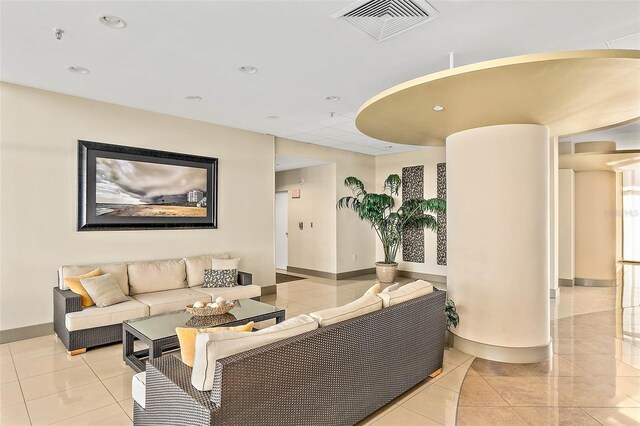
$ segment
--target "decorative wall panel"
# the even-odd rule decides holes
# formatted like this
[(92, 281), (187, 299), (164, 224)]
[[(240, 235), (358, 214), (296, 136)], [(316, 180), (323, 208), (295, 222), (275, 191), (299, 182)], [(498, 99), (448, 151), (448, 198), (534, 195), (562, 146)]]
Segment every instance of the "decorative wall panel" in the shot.
[[(425, 256), (424, 249), (425, 236), (424, 229), (406, 229), (403, 234), (403, 241), (402, 245), (403, 261), (407, 262), (424, 263)], [(402, 170), (402, 198), (403, 202), (410, 199), (424, 197), (424, 166), (418, 166), (404, 167)]]
[[(443, 214), (437, 214), (437, 265), (447, 265), (447, 223), (446, 212)], [(440, 198), (446, 199), (446, 163), (437, 163), (437, 197)]]

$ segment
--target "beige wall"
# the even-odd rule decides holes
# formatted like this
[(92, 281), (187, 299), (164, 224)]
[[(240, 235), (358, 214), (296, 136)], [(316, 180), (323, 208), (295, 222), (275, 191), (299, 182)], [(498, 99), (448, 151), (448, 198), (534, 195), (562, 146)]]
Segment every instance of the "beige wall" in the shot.
[[(242, 258), (241, 269), (254, 273), (254, 283), (261, 285), (274, 285), (274, 142), (273, 137), (256, 133), (8, 84), (1, 84), (1, 155), (0, 172), (1, 192), (0, 229), (1, 233), (0, 290), (2, 305), (0, 328), (4, 330), (52, 321), (52, 288), (56, 282), (56, 268), (62, 264), (172, 258), (226, 250)], [(148, 231), (76, 232), (77, 198), (77, 139), (219, 157), (219, 230), (170, 230)]]
[[(376, 175), (375, 192), (382, 192), (384, 180), (391, 174), (395, 173), (402, 177), (402, 167), (424, 165), (424, 195), (426, 199), (437, 197), (437, 163), (445, 162), (446, 158), (445, 147), (429, 147), (418, 151), (384, 155), (376, 157)], [(402, 250), (400, 248), (396, 260), (399, 264), (399, 270), (445, 276), (447, 270), (446, 266), (437, 265), (437, 233), (425, 229), (425, 263), (402, 262)], [(376, 260), (383, 260), (384, 256), (381, 243), (377, 240), (376, 249)], [(397, 206), (401, 206), (402, 200), (401, 195), (396, 198)]]
[[(275, 191), (289, 191), (288, 202), (288, 266), (332, 273), (337, 273), (337, 254), (336, 223), (337, 218), (335, 206), (336, 194), (336, 165), (332, 163), (323, 165), (279, 172), (276, 173), (275, 184)], [(291, 189), (300, 189), (300, 198), (291, 198)], [(299, 221), (305, 225), (301, 231), (298, 226)]]
[(558, 191), (559, 195), (559, 224), (558, 228), (559, 234), (558, 243), (559, 247), (558, 254), (558, 270), (559, 278), (573, 280), (575, 277), (575, 220), (575, 196), (574, 192), (575, 180), (575, 174), (573, 170), (569, 169), (559, 169)]
[[(276, 153), (331, 162), (335, 164), (336, 197), (334, 205), (338, 198), (353, 194), (343, 184), (345, 178), (352, 175), (361, 179), (367, 188), (373, 188), (375, 177), (375, 157), (363, 154), (320, 146), (291, 140), (283, 138), (276, 138)], [(342, 210), (336, 212), (336, 265), (337, 273), (366, 269), (374, 267), (375, 257), (375, 234), (368, 224), (361, 221), (353, 211)], [(356, 254), (356, 261), (352, 256)]]
[(616, 176), (614, 172), (604, 171), (575, 172), (575, 278), (602, 280), (613, 280), (617, 277), (615, 273), (616, 259), (616, 217), (615, 213), (616, 205)]

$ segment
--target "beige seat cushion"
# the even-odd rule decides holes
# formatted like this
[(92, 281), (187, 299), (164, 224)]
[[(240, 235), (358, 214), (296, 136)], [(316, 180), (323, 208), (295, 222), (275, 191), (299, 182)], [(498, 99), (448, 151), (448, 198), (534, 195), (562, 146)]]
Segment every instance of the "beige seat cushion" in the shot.
[(130, 298), (127, 301), (110, 306), (100, 308), (96, 306), (89, 307), (77, 312), (67, 313), (65, 317), (65, 326), (70, 331), (75, 331), (122, 323), (123, 321), (141, 317), (149, 316), (149, 307), (138, 301)]
[(347, 304), (338, 307), (326, 309), (310, 313), (310, 315), (318, 320), (320, 326), (322, 327), (330, 325), (368, 313), (382, 309), (382, 301), (377, 295), (367, 292), (363, 296), (356, 300)]
[(130, 293), (132, 295), (183, 288), (187, 287), (185, 261), (182, 259), (173, 259), (169, 260), (132, 263), (128, 265), (128, 269)]
[(225, 331), (213, 333), (199, 333), (196, 338), (194, 362), (192, 373), (192, 383), (195, 388), (202, 391), (212, 390), (217, 360), (231, 355), (249, 350), (317, 329), (318, 325), (317, 321), (308, 315), (301, 315), (252, 333), (229, 331)]
[(59, 278), (59, 288), (63, 290), (69, 290), (68, 286), (64, 283), (64, 278), (85, 274), (99, 267), (103, 274), (109, 273), (113, 275), (116, 279), (120, 288), (125, 295), (129, 295), (128, 270), (126, 263), (108, 263), (106, 264), (78, 265), (69, 265), (63, 266), (58, 270)]
[(225, 300), (242, 299), (257, 297), (261, 297), (261, 290), (260, 286), (254, 285), (247, 285), (245, 286), (240, 285), (232, 287), (209, 288), (199, 287), (194, 287), (191, 289), (209, 295), (214, 300), (219, 296), (223, 297)]
[(387, 291), (383, 291), (377, 295), (382, 299), (383, 307), (387, 307), (395, 305), (399, 303), (432, 293), (433, 291), (433, 287), (431, 283), (421, 280), (416, 281), (402, 286), (395, 290)]
[(200, 286), (204, 284), (204, 269), (211, 269), (211, 265), (212, 259), (231, 259), (230, 254), (226, 252), (221, 253), (184, 258), (186, 267), (187, 281), (189, 287)]
[(212, 302), (211, 296), (194, 290), (189, 288), (182, 288), (184, 289), (168, 290), (134, 295), (133, 297), (140, 302), (149, 306), (149, 315), (156, 315), (162, 313), (185, 309), (186, 305), (192, 304), (197, 301)]
[(146, 372), (141, 372), (136, 374), (132, 378), (132, 385), (131, 389), (132, 397), (144, 410), (146, 402)]

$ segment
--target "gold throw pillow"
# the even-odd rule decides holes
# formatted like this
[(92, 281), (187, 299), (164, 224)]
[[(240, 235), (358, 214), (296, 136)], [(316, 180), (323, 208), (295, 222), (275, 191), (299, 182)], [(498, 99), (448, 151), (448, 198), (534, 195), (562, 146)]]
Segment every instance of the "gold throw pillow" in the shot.
[(181, 355), (182, 362), (188, 366), (193, 368), (193, 362), (195, 354), (195, 341), (198, 333), (207, 333), (225, 331), (233, 331), (248, 332), (252, 331), (255, 322), (250, 322), (244, 325), (232, 327), (219, 327), (199, 329), (195, 328), (177, 327), (176, 330), (180, 345)]
[(94, 305), (94, 302), (83, 286), (80, 280), (86, 278), (94, 277), (102, 275), (100, 268), (96, 268), (96, 269), (87, 273), (80, 275), (64, 278), (64, 282), (69, 288), (73, 292), (80, 295), (82, 299), (82, 307), (85, 308)]

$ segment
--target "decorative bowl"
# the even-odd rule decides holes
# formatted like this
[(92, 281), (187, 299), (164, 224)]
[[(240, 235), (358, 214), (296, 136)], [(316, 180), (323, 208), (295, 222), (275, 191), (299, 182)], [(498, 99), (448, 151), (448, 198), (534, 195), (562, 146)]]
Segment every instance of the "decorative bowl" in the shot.
[(186, 306), (186, 311), (191, 314), (195, 316), (209, 316), (220, 315), (225, 314), (232, 310), (237, 304), (237, 299), (228, 304), (226, 303), (216, 308), (204, 306), (205, 307), (195, 307), (191, 304)]

